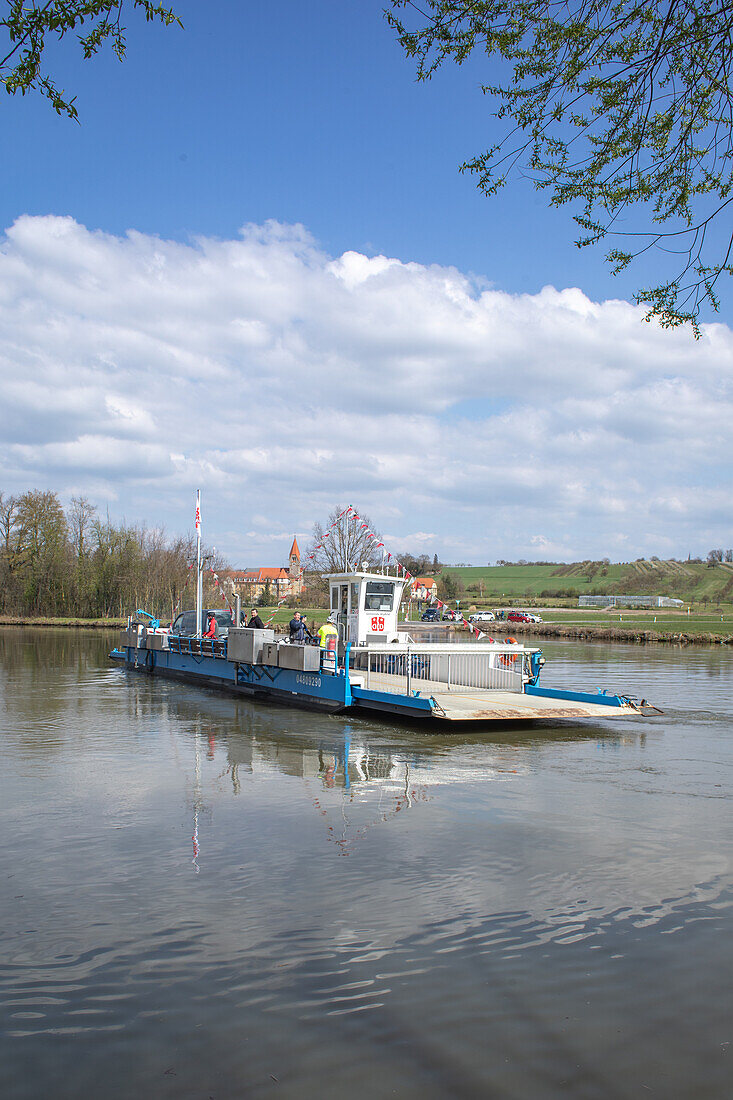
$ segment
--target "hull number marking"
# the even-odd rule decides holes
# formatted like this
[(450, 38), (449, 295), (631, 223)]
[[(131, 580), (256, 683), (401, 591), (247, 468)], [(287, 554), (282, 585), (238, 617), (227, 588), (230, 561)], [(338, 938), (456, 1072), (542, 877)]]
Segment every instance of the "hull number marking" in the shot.
[(296, 675), (296, 683), (311, 687), (321, 687), (321, 679), (320, 675), (310, 674), (312, 675), (300, 673)]

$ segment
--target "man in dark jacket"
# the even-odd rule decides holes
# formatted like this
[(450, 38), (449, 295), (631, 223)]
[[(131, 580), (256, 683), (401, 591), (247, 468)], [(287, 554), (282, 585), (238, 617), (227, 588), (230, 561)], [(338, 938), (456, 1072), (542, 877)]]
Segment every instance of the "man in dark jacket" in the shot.
[(256, 609), (254, 607), (251, 611), (251, 617), (247, 625), (248, 628), (265, 629), (264, 624)]
[(289, 623), (289, 638), (290, 642), (301, 643), (304, 639), (304, 627), (301, 618), (300, 613), (296, 611)]

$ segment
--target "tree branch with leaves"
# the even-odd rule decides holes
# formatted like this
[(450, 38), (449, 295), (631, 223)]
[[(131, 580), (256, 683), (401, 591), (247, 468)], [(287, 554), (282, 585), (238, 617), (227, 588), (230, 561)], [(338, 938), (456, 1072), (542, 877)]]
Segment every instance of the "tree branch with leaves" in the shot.
[[(126, 29), (122, 22), (126, 0), (47, 0), (41, 3), (24, 0), (5, 0), (6, 11), (0, 23), (0, 82), (9, 94), (37, 92), (49, 100), (57, 113), (78, 121), (75, 97), (68, 98), (66, 93), (43, 68), (45, 46), (49, 38), (60, 41), (83, 27), (83, 33), (76, 33), (75, 37), (85, 59), (90, 59), (107, 41), (120, 61), (124, 60), (126, 49)], [(147, 22), (158, 21), (164, 25), (183, 25), (172, 9), (151, 0), (127, 0), (128, 8), (141, 9)], [(7, 42), (2, 45), (2, 31), (7, 37)]]
[[(724, 0), (635, 0), (424, 0), (392, 0), (385, 14), (407, 55), (416, 60), (418, 80), (429, 80), (447, 60), (462, 65), (473, 53), (484, 53), (494, 72), (507, 71), (507, 79), (484, 83), (480, 90), (492, 100), (495, 117), (506, 122), (506, 131), (498, 142), (460, 167), (477, 178), (479, 190), (491, 197), (515, 173), (529, 173), (537, 189), (549, 191), (551, 206), (572, 205), (581, 233), (575, 243), (580, 247), (608, 242), (606, 259), (617, 274), (642, 255), (656, 249), (664, 275), (658, 285), (637, 290), (634, 300), (649, 307), (645, 319), (656, 318), (665, 328), (690, 323), (696, 335), (702, 309), (719, 310), (719, 279), (732, 273), (733, 225), (729, 206), (733, 198), (733, 101), (730, 84), (733, 71), (733, 7)], [(627, 228), (626, 219), (643, 210), (643, 229)]]

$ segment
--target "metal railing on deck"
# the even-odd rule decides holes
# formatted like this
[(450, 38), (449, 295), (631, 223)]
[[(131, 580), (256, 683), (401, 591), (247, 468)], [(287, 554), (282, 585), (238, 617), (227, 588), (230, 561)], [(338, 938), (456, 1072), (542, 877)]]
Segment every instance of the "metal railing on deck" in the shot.
[(439, 645), (360, 646), (351, 648), (351, 668), (356, 675), (364, 673), (364, 687), (401, 694), (410, 694), (415, 691), (426, 692), (438, 691), (471, 692), (478, 689), (517, 692), (521, 692), (528, 668), (529, 652), (522, 647), (507, 645), (476, 646)]
[(171, 634), (168, 638), (168, 647), (171, 652), (198, 657), (203, 656), (225, 659), (227, 654), (226, 641), (222, 639), (216, 639), (192, 637)]

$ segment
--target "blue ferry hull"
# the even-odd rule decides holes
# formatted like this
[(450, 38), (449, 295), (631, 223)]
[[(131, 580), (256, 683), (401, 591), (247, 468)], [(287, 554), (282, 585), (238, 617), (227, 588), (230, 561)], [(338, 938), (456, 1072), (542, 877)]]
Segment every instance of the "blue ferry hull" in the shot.
[(335, 712), (342, 711), (352, 703), (348, 680), (343, 674), (331, 675), (320, 673), (298, 672), (290, 669), (231, 663), (212, 656), (183, 654), (167, 651), (142, 650), (130, 648), (112, 651), (111, 657), (124, 662), (126, 667), (131, 670), (176, 680), (197, 686), (203, 686), (238, 695), (261, 698), (306, 708)]
[(642, 701), (638, 706), (627, 697), (599, 692), (593, 693), (546, 689), (524, 684), (522, 692), (476, 690), (452, 695), (415, 678), (416, 690), (387, 690), (364, 686), (363, 677), (356, 675), (351, 679), (348, 659), (334, 670), (322, 666), (320, 671), (307, 672), (276, 666), (229, 661), (222, 646), (217, 652), (210, 642), (211, 653), (201, 652), (201, 642), (194, 645), (186, 640), (184, 649), (143, 649), (130, 646), (112, 652), (109, 657), (124, 663), (129, 670), (247, 697), (314, 710), (336, 713), (346, 711), (367, 713), (376, 711), (408, 719), (431, 719), (451, 723), (507, 721), (560, 720), (582, 718), (626, 717), (659, 711)]

